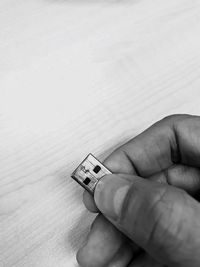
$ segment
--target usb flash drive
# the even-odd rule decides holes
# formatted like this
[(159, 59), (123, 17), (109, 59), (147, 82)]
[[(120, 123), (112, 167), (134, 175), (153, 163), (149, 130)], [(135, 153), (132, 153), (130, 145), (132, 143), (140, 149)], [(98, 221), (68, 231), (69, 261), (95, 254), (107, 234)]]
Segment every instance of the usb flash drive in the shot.
[(75, 170), (72, 174), (71, 177), (76, 181), (83, 187), (91, 194), (92, 194), (93, 196), (96, 185), (101, 178), (105, 175), (107, 174), (111, 174), (111, 171), (109, 170), (91, 154), (89, 154)]

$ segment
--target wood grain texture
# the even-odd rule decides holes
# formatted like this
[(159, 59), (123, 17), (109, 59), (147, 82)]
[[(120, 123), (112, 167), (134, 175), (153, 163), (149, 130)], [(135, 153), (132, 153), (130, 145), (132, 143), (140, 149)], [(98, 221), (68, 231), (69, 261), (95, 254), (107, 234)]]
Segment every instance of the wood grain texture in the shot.
[(200, 2), (196, 0), (171, 0), (167, 1), (153, 0), (69, 0), (1, 0), (0, 5), (0, 267), (67, 267), (76, 266), (75, 253), (83, 243), (94, 216), (86, 211), (82, 203), (82, 189), (70, 179), (70, 173), (90, 151), (102, 160), (116, 147), (137, 134), (157, 120), (172, 113), (189, 113), (200, 114)]

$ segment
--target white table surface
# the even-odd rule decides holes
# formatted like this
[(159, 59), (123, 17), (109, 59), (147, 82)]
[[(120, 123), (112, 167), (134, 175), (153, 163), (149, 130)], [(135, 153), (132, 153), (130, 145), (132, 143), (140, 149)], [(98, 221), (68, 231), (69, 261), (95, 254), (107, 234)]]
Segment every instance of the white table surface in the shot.
[(102, 160), (116, 147), (137, 134), (157, 120), (172, 113), (185, 113), (200, 114), (200, 0), (171, 0), (167, 1), (155, 0), (46, 0), (0, 0), (0, 7), (0, 267), (76, 267), (75, 255), (78, 248), (83, 244), (90, 225), (94, 216), (87, 212), (82, 203), (82, 190), (70, 177), (70, 173), (90, 151)]

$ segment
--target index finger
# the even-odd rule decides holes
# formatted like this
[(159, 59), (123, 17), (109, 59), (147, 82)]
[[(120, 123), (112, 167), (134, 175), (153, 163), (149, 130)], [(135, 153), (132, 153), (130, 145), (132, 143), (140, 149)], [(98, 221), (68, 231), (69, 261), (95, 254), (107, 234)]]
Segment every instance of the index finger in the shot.
[(182, 115), (173, 115), (168, 117), (167, 117), (156, 123), (145, 131), (114, 151), (105, 161), (106, 166), (116, 173), (121, 173), (136, 174), (142, 177), (148, 177), (166, 169), (170, 167), (171, 165), (179, 163), (191, 166), (198, 167), (200, 166), (199, 160), (200, 152), (200, 116)]
[[(135, 174), (145, 178), (151, 176), (168, 168), (174, 164), (180, 163), (199, 167), (200, 165), (199, 161), (200, 151), (200, 117), (188, 115), (173, 115), (163, 119), (155, 124), (114, 151), (103, 163), (114, 173), (120, 173)], [(92, 207), (96, 212), (96, 207), (91, 197), (86, 193), (84, 193), (84, 201), (87, 207), (91, 210)]]

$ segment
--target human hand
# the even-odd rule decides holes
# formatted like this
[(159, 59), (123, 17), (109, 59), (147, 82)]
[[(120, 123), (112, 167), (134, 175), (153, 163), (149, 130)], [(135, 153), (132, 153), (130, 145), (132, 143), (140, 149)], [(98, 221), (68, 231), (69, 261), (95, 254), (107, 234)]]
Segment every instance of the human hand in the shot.
[(127, 267), (159, 267), (163, 266), (174, 267), (200, 267), (199, 253), (200, 249), (200, 204), (195, 198), (200, 190), (200, 117), (185, 115), (175, 115), (166, 118), (152, 126), (144, 132), (113, 152), (104, 163), (114, 174), (103, 177), (99, 182), (95, 190), (94, 199), (85, 191), (84, 196), (84, 201), (87, 208), (93, 212), (101, 211), (93, 223), (86, 245), (78, 252), (77, 259), (81, 266), (88, 267)]

